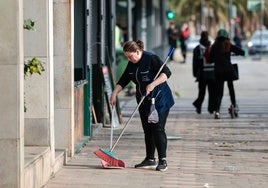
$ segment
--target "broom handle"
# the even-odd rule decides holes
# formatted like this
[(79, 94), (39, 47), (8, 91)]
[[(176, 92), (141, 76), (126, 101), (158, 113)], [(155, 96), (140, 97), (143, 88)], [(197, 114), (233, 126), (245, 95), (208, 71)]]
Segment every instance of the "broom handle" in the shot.
[(115, 111), (115, 107), (111, 107), (111, 106), (110, 104), (110, 108), (112, 112), (111, 111), (112, 115), (112, 119), (111, 117), (112, 122), (111, 123), (110, 138), (110, 149), (112, 147), (113, 141), (113, 133), (115, 125), (115, 119), (114, 121)]
[[(112, 152), (117, 144), (121, 138), (126, 129), (136, 112), (144, 100), (146, 96), (144, 95), (141, 99), (139, 103), (136, 107), (135, 109), (126, 123), (120, 134), (117, 139), (113, 145), (110, 150)], [(168, 61), (170, 57), (173, 53), (175, 49), (176, 48), (171, 48), (169, 52), (167, 57), (166, 58), (164, 62), (157, 73), (154, 79), (155, 80), (159, 75), (163, 68), (166, 64)]]

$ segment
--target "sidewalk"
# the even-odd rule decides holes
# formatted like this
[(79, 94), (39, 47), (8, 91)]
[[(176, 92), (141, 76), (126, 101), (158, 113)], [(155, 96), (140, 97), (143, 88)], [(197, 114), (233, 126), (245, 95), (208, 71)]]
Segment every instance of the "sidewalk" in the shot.
[[(258, 66), (251, 62), (239, 64), (242, 77), (235, 85), (240, 109), (239, 118), (232, 120), (226, 110), (231, 103), (227, 92), (223, 99), (221, 119), (216, 120), (207, 111), (207, 100), (204, 101), (202, 114), (198, 115), (191, 104), (197, 94), (197, 86), (192, 77), (190, 55), (186, 64), (169, 63), (173, 75), (169, 82), (174, 93), (179, 93), (180, 97), (175, 96), (176, 104), (172, 109), (166, 127), (168, 138), (168, 169), (165, 173), (151, 170), (136, 169), (132, 167), (143, 160), (145, 151), (142, 131), (138, 114), (134, 117), (123, 136), (115, 148), (113, 153), (125, 162), (127, 166), (125, 169), (101, 169), (100, 160), (92, 153), (99, 148), (108, 148), (110, 140), (110, 130), (106, 128), (99, 128), (87, 145), (64, 166), (48, 183), (44, 188), (126, 188), (176, 188), (263, 188), (268, 186), (268, 150), (267, 146), (268, 140), (268, 94), (267, 73), (268, 63), (258, 61)], [(121, 97), (122, 112), (124, 123), (137, 105), (134, 98)], [(114, 138), (116, 139), (124, 125), (120, 125), (119, 129), (114, 131)], [(249, 82), (253, 77), (255, 82)], [(242, 78), (247, 75), (247, 80)]]

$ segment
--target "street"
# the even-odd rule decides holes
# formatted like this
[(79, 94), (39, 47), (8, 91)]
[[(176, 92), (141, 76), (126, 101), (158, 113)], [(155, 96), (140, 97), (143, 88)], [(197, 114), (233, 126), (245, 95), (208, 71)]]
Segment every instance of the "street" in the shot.
[[(222, 188), (263, 188), (268, 186), (268, 73), (268, 60), (266, 55), (261, 61), (252, 60), (251, 57), (236, 57), (232, 58), (233, 63), (238, 63), (240, 79), (234, 84), (239, 108), (239, 117), (231, 120), (228, 110), (230, 99), (226, 86), (221, 111), (221, 119), (215, 120), (213, 115), (207, 113), (207, 97), (203, 103), (202, 114), (196, 114), (192, 103), (197, 95), (197, 85), (192, 75), (192, 55), (187, 53), (187, 62), (183, 64), (172, 62), (168, 64), (173, 76), (168, 81), (172, 89), (176, 103), (171, 109), (166, 128), (168, 139), (168, 169), (165, 173), (152, 170), (135, 169), (133, 166), (144, 159), (144, 148), (143, 135), (138, 114), (137, 113), (113, 152), (113, 153), (126, 163), (126, 169), (102, 169), (99, 159), (92, 153), (99, 148), (108, 148), (110, 139), (110, 129), (98, 127), (93, 137), (79, 153), (69, 160), (65, 166), (47, 183), (46, 188), (109, 188), (143, 188)], [(136, 106), (135, 97), (125, 97), (123, 93), (120, 97), (121, 111), (125, 123)], [(114, 132), (115, 140), (120, 133), (124, 125), (120, 125)]]

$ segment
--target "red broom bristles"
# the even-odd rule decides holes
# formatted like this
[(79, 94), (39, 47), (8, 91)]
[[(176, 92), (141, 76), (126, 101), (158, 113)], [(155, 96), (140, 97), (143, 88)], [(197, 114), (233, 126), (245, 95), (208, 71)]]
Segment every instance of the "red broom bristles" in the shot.
[(125, 167), (125, 163), (121, 160), (117, 158), (117, 157), (113, 155), (113, 153), (107, 150), (101, 149), (100, 147), (100, 149), (95, 151), (94, 153), (100, 158), (108, 163), (112, 166), (119, 167)]

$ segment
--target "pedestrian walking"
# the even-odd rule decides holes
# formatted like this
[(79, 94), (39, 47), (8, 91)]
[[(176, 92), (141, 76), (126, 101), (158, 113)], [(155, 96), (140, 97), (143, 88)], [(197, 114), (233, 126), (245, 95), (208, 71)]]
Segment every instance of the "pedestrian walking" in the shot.
[(233, 40), (236, 46), (240, 48), (242, 48), (242, 41), (241, 43), (242, 39), (241, 32), (239, 28), (237, 26), (235, 29), (235, 34), (233, 38)]
[(181, 52), (183, 57), (183, 62), (181, 63), (185, 63), (186, 62), (187, 46), (186, 41), (189, 37), (190, 36), (190, 32), (189, 27), (187, 23), (183, 23), (181, 28), (180, 39)]
[[(138, 40), (139, 41), (128, 41), (123, 44), (123, 51), (128, 60), (127, 66), (125, 70), (115, 87), (110, 98), (111, 105), (114, 106), (116, 102), (116, 97), (131, 80), (136, 84), (136, 100), (138, 104), (142, 97), (147, 95), (139, 108), (139, 112), (144, 134), (146, 151), (145, 158), (141, 163), (135, 165), (135, 168), (153, 168), (159, 171), (163, 171), (167, 170), (166, 152), (167, 148), (167, 137), (165, 131), (165, 127), (170, 108), (174, 105), (174, 100), (170, 89), (166, 81), (171, 76), (171, 72), (167, 66), (165, 65), (156, 79), (154, 79), (163, 63), (158, 56), (150, 52), (144, 51), (144, 45), (142, 41)], [(154, 102), (158, 115), (158, 121), (148, 121), (148, 117), (150, 113), (152, 101)], [(155, 159), (155, 153), (156, 149), (158, 154), (158, 165)]]
[(221, 29), (217, 32), (217, 36), (216, 39), (211, 48), (210, 55), (210, 60), (211, 62), (215, 62), (215, 99), (216, 103), (215, 110), (215, 119), (219, 119), (220, 117), (220, 108), (224, 90), (224, 82), (227, 81), (228, 83), (229, 88), (229, 92), (231, 99), (231, 107), (233, 107), (237, 112), (238, 107), (236, 101), (235, 95), (235, 91), (233, 86), (234, 70), (231, 61), (231, 55), (232, 53), (238, 55), (245, 55), (245, 51), (238, 47), (232, 44), (230, 41), (228, 33), (225, 29)]
[(193, 60), (192, 65), (193, 75), (198, 83), (198, 96), (196, 100), (193, 103), (196, 109), (196, 111), (199, 115), (201, 113), (202, 105), (203, 102), (205, 97), (206, 89), (207, 87), (208, 89), (208, 109), (209, 113), (213, 113), (215, 109), (214, 105), (215, 105), (213, 93), (215, 89), (215, 88), (214, 65), (208, 61), (209, 57), (208, 58), (209, 54), (211, 43), (209, 39), (209, 35), (207, 31), (202, 31), (200, 40), (198, 45), (194, 48), (193, 53)]
[[(175, 23), (171, 21), (169, 24), (169, 28), (167, 30), (168, 41), (170, 48), (175, 48), (176, 50), (177, 46), (178, 30), (177, 31)], [(173, 56), (171, 56), (170, 59), (173, 60)]]

